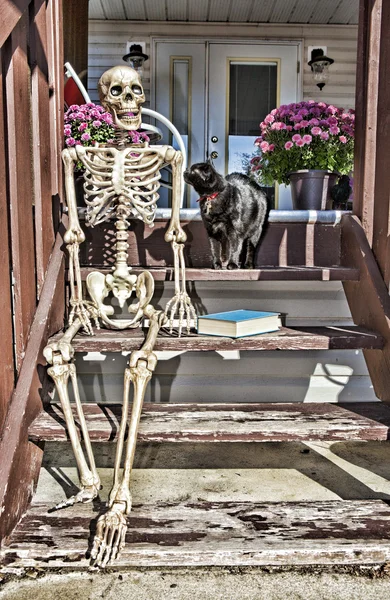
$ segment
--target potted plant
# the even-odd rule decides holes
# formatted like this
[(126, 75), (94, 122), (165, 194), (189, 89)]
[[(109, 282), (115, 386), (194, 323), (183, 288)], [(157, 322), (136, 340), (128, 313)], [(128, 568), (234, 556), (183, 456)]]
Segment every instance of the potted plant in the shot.
[[(114, 142), (117, 130), (113, 124), (113, 120), (111, 114), (105, 111), (104, 108), (93, 103), (79, 105), (71, 105), (64, 115), (64, 126), (65, 144), (69, 147), (80, 145), (87, 146), (94, 146), (100, 144), (109, 144)], [(129, 142), (135, 144), (149, 142), (149, 138), (146, 133), (138, 131), (128, 131)], [(79, 161), (76, 165), (76, 171), (84, 171), (84, 165)]]
[(261, 136), (254, 142), (258, 149), (257, 153), (251, 160), (251, 171), (260, 184), (271, 185), (276, 181), (287, 185), (291, 184), (292, 201), (294, 209), (330, 209), (332, 201), (330, 191), (340, 175), (346, 175), (352, 171), (354, 155), (354, 123), (355, 117), (353, 109), (345, 110), (322, 102), (306, 101), (282, 106), (271, 111), (260, 124)]

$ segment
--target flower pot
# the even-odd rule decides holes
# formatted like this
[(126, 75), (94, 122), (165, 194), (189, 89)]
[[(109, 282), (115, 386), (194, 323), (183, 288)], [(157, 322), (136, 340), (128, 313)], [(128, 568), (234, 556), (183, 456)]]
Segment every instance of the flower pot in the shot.
[(331, 188), (336, 184), (339, 177), (339, 173), (334, 173), (324, 170), (300, 170), (289, 174), (291, 190), (293, 210), (332, 210), (332, 199), (330, 195)]

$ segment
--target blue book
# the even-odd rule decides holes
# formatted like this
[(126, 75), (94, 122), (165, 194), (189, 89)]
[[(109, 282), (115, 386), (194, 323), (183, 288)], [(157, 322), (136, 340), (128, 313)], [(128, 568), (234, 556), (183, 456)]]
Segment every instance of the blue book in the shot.
[(241, 309), (239, 310), (229, 311), (201, 316), (198, 317), (198, 325), (197, 330), (199, 334), (231, 337), (236, 338), (270, 332), (278, 330), (281, 326), (280, 314), (273, 312), (257, 311)]

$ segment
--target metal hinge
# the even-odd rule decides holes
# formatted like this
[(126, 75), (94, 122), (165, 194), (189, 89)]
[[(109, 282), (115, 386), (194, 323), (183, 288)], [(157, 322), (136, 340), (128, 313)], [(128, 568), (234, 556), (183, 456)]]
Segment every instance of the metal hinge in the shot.
[(297, 72), (299, 75), (300, 71), (300, 61), (297, 61)]

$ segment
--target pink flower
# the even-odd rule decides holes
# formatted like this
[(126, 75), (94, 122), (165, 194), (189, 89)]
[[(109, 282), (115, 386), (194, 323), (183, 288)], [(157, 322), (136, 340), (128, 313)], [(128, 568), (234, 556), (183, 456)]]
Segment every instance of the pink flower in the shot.
[(318, 119), (316, 118), (312, 118), (311, 120), (310, 118), (309, 125), (315, 126), (318, 126), (320, 123)]
[(284, 146), (284, 147), (286, 150), (290, 150), (293, 146), (293, 142), (289, 141), (287, 141)]
[(301, 140), (301, 138), (300, 134), (296, 134), (292, 136), (292, 141), (296, 143)]
[(312, 140), (312, 136), (308, 134), (304, 135), (302, 139), (305, 144), (310, 144)]
[(69, 126), (65, 126), (64, 129), (64, 135), (66, 136), (70, 136), (71, 134), (71, 127)]
[(339, 139), (341, 143), (346, 144), (347, 142), (347, 138), (343, 135), (339, 136)]
[(94, 126), (92, 127), (98, 128), (102, 125), (102, 121), (98, 120), (94, 120), (92, 124)]
[(276, 121), (277, 122), (272, 123), (271, 128), (272, 130), (276, 130), (278, 131), (286, 129), (286, 126), (284, 122), (280, 122)]
[(327, 140), (329, 139), (329, 133), (324, 131), (320, 134), (321, 139), (326, 141)]
[(275, 120), (274, 116), (271, 114), (270, 114), (265, 117), (264, 121), (266, 124), (270, 124), (274, 122)]
[(262, 151), (263, 152), (267, 152), (269, 149), (269, 143), (265, 141), (264, 141), (260, 143), (260, 147)]
[(81, 140), (84, 141), (88, 141), (92, 138), (91, 137), (89, 133), (83, 133), (81, 137)]
[(263, 140), (261, 136), (257, 138), (254, 143), (255, 146), (260, 146), (260, 144)]
[(296, 142), (296, 145), (299, 147), (303, 147), (301, 146), (305, 145), (305, 143), (302, 138), (300, 139)]
[(67, 146), (74, 146), (76, 142), (74, 138), (73, 137), (70, 137), (66, 138), (65, 142)]
[(296, 123), (293, 128), (295, 129), (293, 130), (298, 130), (302, 128), (302, 124), (299, 122), (300, 123)]
[(337, 135), (340, 131), (339, 127), (335, 126), (332, 126), (329, 128), (329, 132), (333, 135)]
[(78, 131), (82, 132), (86, 130), (88, 126), (86, 122), (84, 122), (80, 124), (78, 128)]
[(311, 131), (312, 135), (313, 135), (317, 136), (321, 134), (321, 128), (316, 126), (314, 127), (312, 127)]
[(293, 127), (291, 125), (287, 125), (286, 128), (287, 131), (292, 131)]
[(307, 120), (302, 120), (300, 124), (301, 124), (302, 127), (307, 127), (309, 123)]
[(270, 144), (268, 150), (270, 152), (274, 151), (275, 147), (275, 146), (274, 144)]

